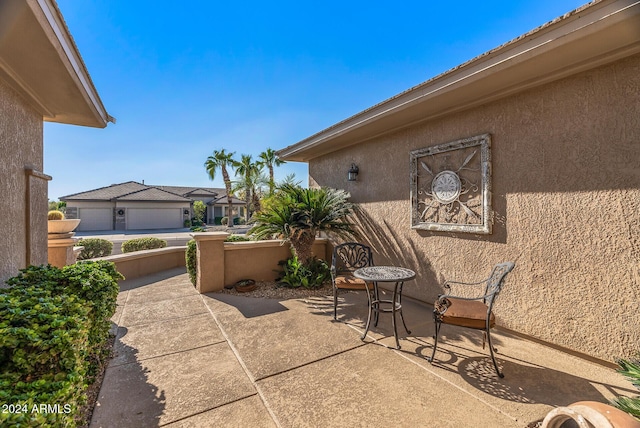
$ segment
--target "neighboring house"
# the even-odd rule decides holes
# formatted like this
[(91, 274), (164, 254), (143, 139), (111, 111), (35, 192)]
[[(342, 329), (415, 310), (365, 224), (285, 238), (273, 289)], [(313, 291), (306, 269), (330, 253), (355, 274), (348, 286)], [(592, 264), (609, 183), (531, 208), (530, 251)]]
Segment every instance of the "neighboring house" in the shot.
[[(494, 263), (511, 260), (517, 263), (495, 308), (499, 326), (607, 361), (633, 355), (640, 350), (640, 61), (640, 2), (606, 0), (592, 2), (504, 45), (277, 152), (283, 160), (309, 162), (310, 185), (345, 189), (364, 210), (360, 220), (365, 240), (374, 247), (376, 264), (402, 265), (417, 271), (417, 279), (405, 285), (405, 294), (428, 302), (435, 301), (445, 279), (471, 280), (486, 277)], [(357, 181), (346, 180), (352, 164), (358, 167)], [(423, 322), (432, 317), (425, 312)]]
[[(206, 222), (214, 225), (217, 217), (224, 217), (227, 212), (227, 201), (225, 189), (176, 186), (154, 186), (131, 181), (62, 197), (59, 199), (66, 202), (66, 218), (78, 218), (82, 220), (77, 230), (84, 231), (162, 229), (183, 228), (185, 220), (192, 219), (192, 203), (198, 199), (207, 205)], [(244, 208), (244, 202), (232, 197), (232, 204), (242, 216)]]
[(16, 275), (20, 269), (32, 264), (47, 264), (47, 221), (48, 181), (52, 178), (43, 172), (43, 120), (47, 121), (102, 128), (114, 120), (106, 111), (59, 10), (54, 0), (2, 0), (0, 4), (0, 122), (0, 191), (4, 201), (3, 218), (0, 224), (0, 285), (9, 277)]

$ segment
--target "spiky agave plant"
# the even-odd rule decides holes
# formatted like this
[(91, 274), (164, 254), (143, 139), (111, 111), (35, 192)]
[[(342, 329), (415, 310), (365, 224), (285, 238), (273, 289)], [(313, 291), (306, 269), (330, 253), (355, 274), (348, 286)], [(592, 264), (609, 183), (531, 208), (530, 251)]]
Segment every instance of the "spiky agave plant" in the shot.
[[(618, 360), (619, 369), (617, 371), (630, 380), (633, 385), (640, 390), (640, 352), (637, 358), (628, 360), (624, 359)], [(616, 398), (611, 401), (612, 405), (640, 420), (640, 396), (636, 396), (634, 397), (620, 397)]]

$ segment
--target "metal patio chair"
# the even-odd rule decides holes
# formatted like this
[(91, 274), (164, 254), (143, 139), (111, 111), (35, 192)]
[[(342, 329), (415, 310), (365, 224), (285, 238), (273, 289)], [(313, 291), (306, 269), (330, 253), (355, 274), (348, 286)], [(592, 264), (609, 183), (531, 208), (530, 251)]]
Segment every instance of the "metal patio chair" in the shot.
[[(434, 345), (432, 355), (429, 361), (433, 363), (438, 341), (439, 332), (442, 324), (447, 324), (480, 330), (484, 330), (483, 335), (483, 350), (485, 345), (485, 339), (488, 343), (491, 357), (496, 371), (499, 377), (503, 379), (504, 375), (498, 368), (494, 354), (490, 331), (495, 324), (495, 317), (492, 311), (493, 306), (501, 290), (506, 276), (516, 265), (512, 262), (506, 262), (495, 265), (489, 277), (481, 281), (473, 283), (467, 283), (452, 281), (446, 281), (443, 286), (447, 294), (440, 295), (435, 303), (433, 312), (435, 327)], [(477, 297), (464, 297), (451, 294), (451, 284), (467, 286), (479, 285), (484, 284), (484, 294)]]
[(338, 289), (357, 290), (367, 290), (368, 302), (371, 305), (371, 294), (373, 291), (373, 286), (369, 286), (366, 282), (353, 276), (353, 272), (357, 269), (368, 266), (373, 266), (373, 257), (370, 247), (356, 242), (347, 242), (334, 247), (331, 268), (331, 274), (333, 287), (334, 307), (334, 320), (337, 319)]

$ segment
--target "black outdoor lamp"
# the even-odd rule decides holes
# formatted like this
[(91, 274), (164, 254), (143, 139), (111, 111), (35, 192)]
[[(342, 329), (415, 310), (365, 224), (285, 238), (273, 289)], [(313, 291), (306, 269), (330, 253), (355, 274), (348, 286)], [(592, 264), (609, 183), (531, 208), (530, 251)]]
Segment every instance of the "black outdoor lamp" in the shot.
[(359, 170), (358, 166), (355, 165), (355, 163), (352, 163), (350, 168), (348, 171), (348, 181), (356, 181)]

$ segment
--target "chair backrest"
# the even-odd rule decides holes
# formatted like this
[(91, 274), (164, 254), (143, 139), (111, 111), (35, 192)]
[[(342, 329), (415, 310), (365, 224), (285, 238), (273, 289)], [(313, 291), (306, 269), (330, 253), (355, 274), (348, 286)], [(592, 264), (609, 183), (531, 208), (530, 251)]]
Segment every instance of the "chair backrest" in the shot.
[(334, 247), (333, 253), (331, 270), (332, 274), (341, 273), (351, 273), (359, 268), (373, 265), (373, 257), (370, 247), (356, 242), (348, 242)]
[(488, 307), (488, 312), (490, 313), (493, 305), (503, 286), (505, 277), (515, 267), (515, 263), (511, 262), (504, 262), (496, 265), (493, 269), (487, 281), (486, 285), (484, 302)]

